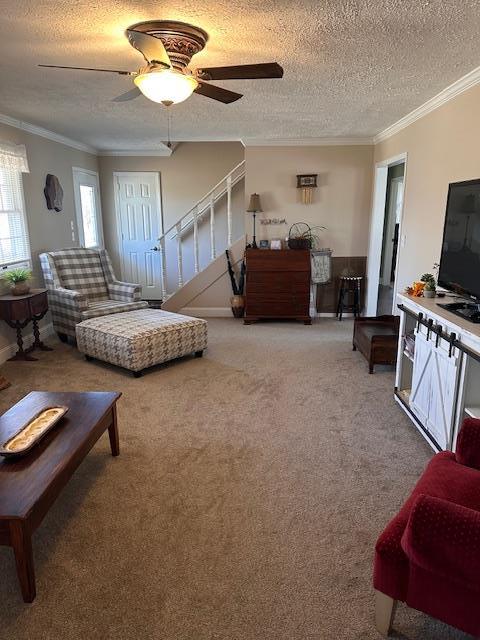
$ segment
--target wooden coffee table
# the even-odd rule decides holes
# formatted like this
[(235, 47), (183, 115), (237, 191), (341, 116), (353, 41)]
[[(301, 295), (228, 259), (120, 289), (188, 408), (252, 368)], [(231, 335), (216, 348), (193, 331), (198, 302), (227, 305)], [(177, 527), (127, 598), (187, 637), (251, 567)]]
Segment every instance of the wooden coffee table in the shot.
[(103, 433), (108, 429), (112, 456), (119, 456), (119, 442), (116, 413), (116, 403), (121, 394), (116, 392), (55, 393), (43, 392), (31, 392), (0, 417), (0, 442), (4, 443), (35, 413), (48, 406), (65, 405), (69, 407), (68, 413), (44, 438), (40, 443), (24, 456), (16, 459), (0, 458), (0, 545), (13, 546), (18, 576), (24, 601), (32, 603), (36, 594), (31, 536), (41, 523), (47, 512), (84, 458)]

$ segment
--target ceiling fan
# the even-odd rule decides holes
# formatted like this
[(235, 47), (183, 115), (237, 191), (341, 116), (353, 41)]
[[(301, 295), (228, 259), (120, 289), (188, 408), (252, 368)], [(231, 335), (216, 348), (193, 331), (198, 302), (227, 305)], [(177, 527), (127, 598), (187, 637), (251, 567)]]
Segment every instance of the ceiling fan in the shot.
[(42, 67), (115, 73), (133, 78), (135, 88), (115, 98), (116, 102), (128, 101), (143, 95), (153, 101), (168, 106), (186, 100), (193, 92), (226, 104), (233, 102), (241, 98), (243, 95), (209, 83), (214, 80), (283, 78), (283, 68), (277, 63), (267, 63), (214, 67), (198, 68), (193, 71), (189, 69), (191, 57), (203, 49), (208, 39), (208, 35), (203, 29), (183, 22), (162, 20), (141, 22), (128, 27), (125, 34), (130, 44), (142, 54), (147, 64), (135, 72), (109, 69), (101, 69), (41, 64), (37, 66)]

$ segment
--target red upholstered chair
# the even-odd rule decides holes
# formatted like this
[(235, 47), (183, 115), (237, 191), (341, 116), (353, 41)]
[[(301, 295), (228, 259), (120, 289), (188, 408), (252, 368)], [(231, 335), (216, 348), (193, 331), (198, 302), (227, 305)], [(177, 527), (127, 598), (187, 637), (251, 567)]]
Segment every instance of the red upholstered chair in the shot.
[(480, 420), (467, 418), (458, 436), (456, 453), (442, 452), (433, 457), (408, 499), (396, 517), (391, 521), (378, 539), (375, 552), (374, 585), (376, 592), (376, 627), (383, 635), (388, 636), (393, 619), (396, 601), (403, 601), (409, 606), (428, 614), (476, 637), (480, 637)]

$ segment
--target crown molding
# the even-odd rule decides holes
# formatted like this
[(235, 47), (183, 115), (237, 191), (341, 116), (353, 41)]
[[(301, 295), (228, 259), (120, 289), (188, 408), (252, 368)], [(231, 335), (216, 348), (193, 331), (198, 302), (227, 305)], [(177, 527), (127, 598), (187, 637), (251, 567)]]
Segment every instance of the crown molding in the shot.
[(0, 114), (0, 123), (19, 129), (31, 134), (39, 136), (64, 145), (68, 146), (77, 150), (86, 152), (94, 155), (98, 154), (97, 150), (91, 146), (56, 133), (49, 130), (12, 117), (4, 114)]
[(241, 140), (244, 147), (250, 147), (287, 146), (364, 146), (373, 144), (373, 138), (369, 137), (333, 137), (331, 138), (289, 138), (283, 139), (279, 138), (267, 139), (261, 139), (245, 138)]
[(454, 98), (464, 92), (480, 83), (480, 68), (479, 66), (447, 87), (423, 104), (390, 126), (373, 137), (373, 143), (376, 144), (384, 140), (389, 138)]
[(172, 155), (175, 145), (170, 148), (160, 142), (156, 149), (136, 149), (130, 150), (126, 149), (120, 150), (100, 150), (96, 153), (102, 157), (130, 157), (168, 157)]

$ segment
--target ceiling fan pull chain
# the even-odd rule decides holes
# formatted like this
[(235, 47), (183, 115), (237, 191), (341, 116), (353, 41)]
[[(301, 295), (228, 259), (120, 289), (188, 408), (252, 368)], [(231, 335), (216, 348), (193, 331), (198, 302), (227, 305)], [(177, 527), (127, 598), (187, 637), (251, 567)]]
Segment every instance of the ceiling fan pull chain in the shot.
[(170, 132), (171, 128), (171, 112), (168, 108), (167, 111), (167, 147), (170, 149), (172, 147), (171, 140), (171, 136)]

